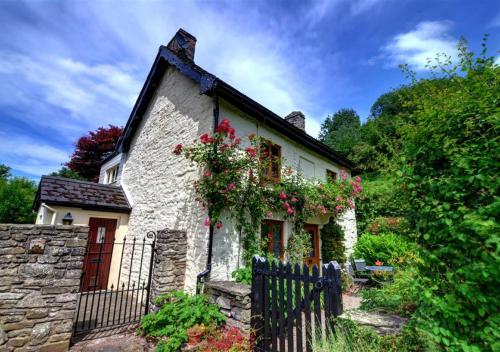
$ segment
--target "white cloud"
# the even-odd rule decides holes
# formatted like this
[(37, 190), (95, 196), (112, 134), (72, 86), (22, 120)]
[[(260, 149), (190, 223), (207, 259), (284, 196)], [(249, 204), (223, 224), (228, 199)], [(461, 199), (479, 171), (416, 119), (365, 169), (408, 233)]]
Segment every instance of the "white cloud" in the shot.
[[(70, 123), (76, 124), (79, 129), (95, 128), (95, 121), (97, 117), (104, 118), (107, 123), (122, 124), (125, 116), (116, 113), (120, 111), (117, 106), (127, 110), (131, 107), (140, 87), (140, 82), (134, 79), (125, 64), (110, 65), (106, 64), (87, 65), (83, 63), (66, 58), (54, 57), (46, 57), (41, 60), (24, 55), (4, 51), (0, 53), (0, 74), (13, 77), (24, 83), (18, 92), (17, 96), (22, 103), (27, 103), (23, 93), (36, 89), (44, 99), (45, 103), (68, 111), (65, 122), (59, 126), (72, 130)], [(36, 119), (36, 124), (53, 126), (56, 121), (52, 115), (44, 119)], [(9, 95), (3, 103), (14, 103), (12, 95)], [(3, 87), (9, 91), (14, 90), (18, 87)], [(26, 119), (32, 119), (37, 117), (29, 114)]]
[(500, 65), (500, 56), (499, 56), (495, 59), (494, 63), (495, 61), (495, 64)]
[(35, 176), (39, 176), (43, 174), (47, 174), (60, 169), (62, 163), (68, 160), (68, 154), (64, 151), (44, 143), (43, 141), (35, 140), (25, 136), (8, 134), (4, 132), (0, 132), (0, 162), (7, 165), (16, 170)]
[(489, 26), (491, 27), (495, 27), (500, 26), (500, 13), (498, 14), (490, 21)]
[(423, 70), (425, 69), (429, 59), (434, 59), (438, 54), (443, 54), (456, 58), (456, 45), (459, 40), (450, 35), (453, 23), (449, 21), (425, 21), (419, 23), (414, 29), (408, 32), (398, 34), (382, 49), (385, 59), (389, 60), (389, 65), (392, 66), (400, 64), (407, 64), (417, 70)]
[(310, 8), (305, 17), (309, 26), (315, 25), (329, 15), (336, 12), (345, 12), (347, 10), (349, 15), (355, 16), (360, 15), (372, 9), (378, 5), (389, 0), (318, 0), (313, 2), (313, 6)]

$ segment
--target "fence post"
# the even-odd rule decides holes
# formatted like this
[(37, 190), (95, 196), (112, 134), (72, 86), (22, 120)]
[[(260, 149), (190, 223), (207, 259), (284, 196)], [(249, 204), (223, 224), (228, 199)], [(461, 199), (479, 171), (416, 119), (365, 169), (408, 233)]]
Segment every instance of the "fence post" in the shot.
[(337, 261), (333, 261), (332, 263), (334, 271), (335, 287), (335, 293), (334, 298), (335, 296), (336, 300), (334, 303), (334, 311), (333, 311), (335, 318), (343, 313), (342, 294), (342, 289), (341, 268)]
[(263, 318), (263, 290), (264, 276), (261, 270), (263, 269), (266, 260), (258, 256), (254, 256), (252, 260), (252, 276), (251, 299), (251, 335), (255, 344), (254, 351), (264, 351), (264, 342), (262, 338)]

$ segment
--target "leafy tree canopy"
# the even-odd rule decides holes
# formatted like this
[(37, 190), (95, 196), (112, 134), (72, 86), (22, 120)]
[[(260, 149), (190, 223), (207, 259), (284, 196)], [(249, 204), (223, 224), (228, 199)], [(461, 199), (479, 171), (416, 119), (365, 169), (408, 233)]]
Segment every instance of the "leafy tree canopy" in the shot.
[(0, 164), (0, 223), (33, 223), (35, 219), (35, 214), (32, 209), (33, 204), (36, 191), (36, 183), (24, 177), (10, 177), (10, 167)]
[[(107, 127), (101, 127), (94, 131), (90, 131), (87, 135), (80, 137), (76, 144), (76, 149), (69, 162), (64, 165), (78, 175), (87, 180), (97, 182), (102, 161), (114, 151), (117, 142), (122, 133), (123, 129), (120, 127), (110, 125)], [(73, 175), (61, 170), (67, 175)]]
[(60, 177), (73, 179), (80, 180), (86, 180), (76, 172), (66, 167), (62, 167), (59, 171), (55, 172), (53, 172), (49, 175), (53, 176), (57, 176)]
[(360, 136), (360, 119), (358, 114), (352, 109), (341, 109), (332, 115), (327, 117), (325, 121), (322, 123), (319, 135), (319, 139), (333, 149), (347, 156), (351, 154), (354, 146), (358, 143)]

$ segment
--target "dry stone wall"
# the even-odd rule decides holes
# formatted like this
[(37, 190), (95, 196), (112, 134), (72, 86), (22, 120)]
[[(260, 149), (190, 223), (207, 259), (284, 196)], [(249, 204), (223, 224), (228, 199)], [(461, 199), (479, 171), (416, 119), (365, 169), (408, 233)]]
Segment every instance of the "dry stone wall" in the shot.
[(83, 262), (89, 227), (83, 226), (21, 225), (8, 225), (0, 224), (0, 351), (66, 351), (69, 347)]
[(251, 290), (249, 286), (231, 281), (208, 281), (205, 286), (205, 293), (209, 295), (212, 303), (219, 305), (222, 313), (228, 316), (226, 323), (229, 326), (234, 326), (246, 332), (250, 332), (251, 304)]
[(186, 231), (174, 230), (162, 230), (157, 233), (156, 242), (156, 253), (153, 273), (152, 276), (151, 299), (153, 303), (156, 297), (164, 293), (174, 290), (183, 290), (185, 281), (187, 248), (187, 236)]

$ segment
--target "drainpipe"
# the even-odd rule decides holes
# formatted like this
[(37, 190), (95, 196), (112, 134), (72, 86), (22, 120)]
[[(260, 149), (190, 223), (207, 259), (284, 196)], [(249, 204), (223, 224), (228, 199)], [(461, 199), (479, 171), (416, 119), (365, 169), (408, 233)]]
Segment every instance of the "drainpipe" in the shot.
[[(200, 292), (202, 280), (204, 280), (211, 273), (212, 267), (213, 238), (214, 236), (214, 226), (211, 222), (209, 229), (209, 236), (207, 252), (207, 257), (206, 268), (201, 272), (197, 274), (196, 289), (196, 294), (199, 294)], [(213, 99), (214, 105), (213, 114), (214, 120), (213, 131), (214, 135), (217, 127), (219, 123), (219, 103), (217, 93), (214, 88), (213, 95)], [(211, 218), (211, 213), (209, 209), (209, 218)]]

